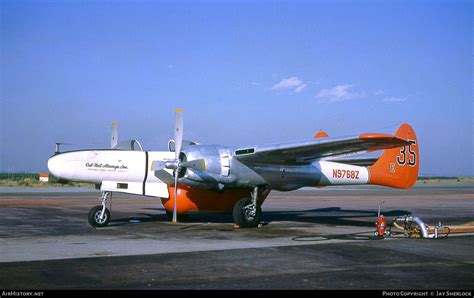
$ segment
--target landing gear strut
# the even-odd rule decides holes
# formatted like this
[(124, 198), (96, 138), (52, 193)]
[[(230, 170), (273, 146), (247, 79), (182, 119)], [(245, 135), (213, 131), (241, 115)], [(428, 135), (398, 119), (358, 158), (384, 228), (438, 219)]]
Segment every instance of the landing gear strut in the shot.
[(107, 226), (111, 217), (109, 209), (106, 206), (107, 202), (110, 202), (109, 206), (111, 210), (111, 204), (112, 194), (111, 192), (103, 191), (98, 199), (101, 201), (101, 205), (94, 206), (89, 212), (88, 217), (89, 224), (93, 227), (98, 228)]
[(254, 187), (253, 191), (251, 193), (252, 198), (244, 198), (238, 201), (233, 210), (233, 214), (234, 222), (242, 228), (257, 227), (260, 222), (262, 211), (260, 206), (257, 201), (258, 195), (258, 187)]

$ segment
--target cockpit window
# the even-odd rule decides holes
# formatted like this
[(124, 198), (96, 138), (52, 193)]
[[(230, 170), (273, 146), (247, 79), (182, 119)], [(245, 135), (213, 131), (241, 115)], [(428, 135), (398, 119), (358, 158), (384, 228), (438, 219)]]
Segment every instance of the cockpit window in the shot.
[(142, 151), (144, 150), (138, 140), (125, 140), (127, 141), (123, 141), (117, 144), (113, 149), (120, 150)]

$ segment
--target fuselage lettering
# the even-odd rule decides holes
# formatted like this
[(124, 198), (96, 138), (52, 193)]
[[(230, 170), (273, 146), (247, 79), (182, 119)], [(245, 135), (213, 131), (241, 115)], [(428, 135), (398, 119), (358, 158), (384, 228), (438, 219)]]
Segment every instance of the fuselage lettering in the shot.
[(357, 170), (351, 170), (337, 169), (333, 169), (333, 173), (332, 177), (334, 178), (338, 178), (342, 179), (346, 178), (347, 179), (359, 179), (359, 171)]

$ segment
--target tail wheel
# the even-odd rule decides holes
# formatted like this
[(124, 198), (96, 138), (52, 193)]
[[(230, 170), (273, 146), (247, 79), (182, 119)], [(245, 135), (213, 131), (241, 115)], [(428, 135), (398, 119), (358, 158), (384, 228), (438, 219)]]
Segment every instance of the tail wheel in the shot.
[(92, 208), (89, 212), (88, 219), (90, 225), (95, 228), (98, 228), (107, 226), (109, 222), (111, 216), (109, 210), (106, 208), (102, 217), (101, 218), (103, 206), (101, 205), (97, 205)]
[(243, 198), (234, 206), (233, 213), (234, 222), (242, 228), (257, 227), (260, 222), (262, 212), (261, 207), (257, 204), (256, 208), (252, 203), (252, 198)]

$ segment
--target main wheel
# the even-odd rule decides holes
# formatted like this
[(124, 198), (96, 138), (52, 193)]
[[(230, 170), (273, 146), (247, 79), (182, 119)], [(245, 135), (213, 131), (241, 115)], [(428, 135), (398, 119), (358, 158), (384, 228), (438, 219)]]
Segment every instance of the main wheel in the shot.
[(260, 222), (262, 212), (261, 207), (257, 204), (256, 211), (252, 205), (252, 198), (244, 198), (239, 200), (235, 206), (234, 205), (233, 214), (234, 222), (242, 228), (257, 227)]
[(88, 220), (90, 225), (95, 228), (100, 227), (104, 227), (108, 225), (110, 218), (110, 213), (108, 209), (106, 207), (103, 218), (101, 218), (101, 215), (103, 207), (101, 205), (97, 205), (92, 208), (89, 212), (88, 216)]

